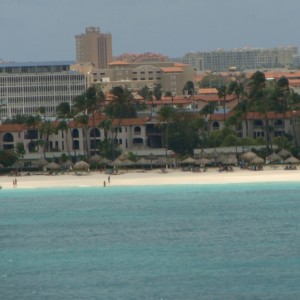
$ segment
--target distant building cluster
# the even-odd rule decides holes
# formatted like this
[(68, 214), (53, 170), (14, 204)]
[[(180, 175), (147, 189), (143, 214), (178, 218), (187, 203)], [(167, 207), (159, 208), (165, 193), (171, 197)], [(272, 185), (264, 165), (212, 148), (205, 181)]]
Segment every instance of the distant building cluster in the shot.
[(294, 61), (298, 54), (298, 48), (293, 46), (288, 47), (281, 47), (268, 49), (246, 48), (228, 50), (220, 49), (212, 51), (202, 52), (195, 52), (187, 53), (182, 59), (183, 63), (191, 65), (199, 71), (207, 71), (207, 70), (215, 72), (226, 71), (233, 69), (240, 71), (244, 71), (248, 69), (275, 68), (282, 68), (293, 67)]

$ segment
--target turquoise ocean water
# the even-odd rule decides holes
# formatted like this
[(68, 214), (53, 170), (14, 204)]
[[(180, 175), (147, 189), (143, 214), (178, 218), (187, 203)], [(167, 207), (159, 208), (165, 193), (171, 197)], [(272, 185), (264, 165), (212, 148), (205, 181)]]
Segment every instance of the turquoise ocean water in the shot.
[(61, 189), (17, 189), (0, 191), (0, 300), (14, 299), (174, 299), (300, 299), (300, 184), (258, 184), (238, 185), (226, 185), (123, 187)]

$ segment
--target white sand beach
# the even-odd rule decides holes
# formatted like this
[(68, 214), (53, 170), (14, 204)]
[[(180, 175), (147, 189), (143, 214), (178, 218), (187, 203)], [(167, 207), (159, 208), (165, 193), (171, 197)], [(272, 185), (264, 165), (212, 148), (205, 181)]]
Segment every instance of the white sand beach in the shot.
[(104, 180), (106, 183), (106, 188), (110, 188), (114, 186), (132, 186), (155, 185), (168, 185), (207, 184), (253, 183), (264, 182), (266, 183), (273, 182), (300, 182), (300, 170), (284, 170), (283, 165), (275, 169), (267, 166), (262, 171), (242, 170), (236, 166), (232, 172), (221, 172), (216, 168), (210, 168), (205, 172), (196, 173), (183, 171), (178, 169), (168, 169), (166, 174), (157, 169), (142, 172), (141, 170), (122, 171), (116, 175), (110, 175), (110, 183), (108, 183), (108, 175), (102, 172), (79, 173), (82, 175), (77, 175), (74, 173), (55, 175), (23, 175), (15, 177), (6, 175), (0, 176), (0, 186), (4, 189), (13, 189), (13, 180), (17, 178), (17, 188), (36, 188), (59, 187), (103, 187)]

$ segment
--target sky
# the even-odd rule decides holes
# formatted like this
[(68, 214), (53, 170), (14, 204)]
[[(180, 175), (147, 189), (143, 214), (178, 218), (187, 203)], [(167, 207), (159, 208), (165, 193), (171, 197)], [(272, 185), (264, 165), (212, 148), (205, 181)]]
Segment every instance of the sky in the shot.
[(162, 54), (174, 58), (178, 58), (191, 51), (209, 51), (221, 48), (228, 50), (247, 47), (258, 48), (268, 48), (293, 45), (300, 47), (299, 32), (299, 24), (300, 0), (152, 0), (0, 0), (0, 59), (7, 61), (26, 62), (75, 60), (76, 56), (75, 43), (75, 35), (84, 33), (86, 27), (93, 26), (100, 27), (101, 33), (111, 32), (113, 42), (113, 55), (118, 56), (125, 52), (136, 53), (152, 52)]

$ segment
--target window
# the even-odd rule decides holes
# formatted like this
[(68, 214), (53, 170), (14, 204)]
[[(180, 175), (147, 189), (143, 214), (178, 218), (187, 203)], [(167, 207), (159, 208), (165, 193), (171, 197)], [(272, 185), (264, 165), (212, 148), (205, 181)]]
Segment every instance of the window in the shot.
[(259, 127), (263, 126), (263, 121), (261, 120), (254, 120), (253, 124), (255, 128), (256, 127)]
[(214, 130), (219, 130), (220, 124), (219, 126), (219, 122), (215, 121), (215, 123), (214, 121), (212, 125), (213, 129)]
[(3, 142), (13, 142), (14, 140), (13, 135), (11, 133), (8, 133), (4, 134), (3, 138)]
[(72, 137), (75, 138), (79, 138), (79, 133), (78, 129), (73, 129), (72, 132)]
[(143, 145), (143, 139), (141, 138), (134, 138), (133, 140), (133, 144), (138, 146), (139, 145)]
[(78, 150), (80, 145), (79, 141), (75, 140), (74, 142), (73, 140), (73, 150)]
[(141, 127), (137, 126), (135, 127), (134, 128), (134, 134), (139, 135), (141, 134)]
[(283, 124), (283, 120), (279, 119), (277, 120), (275, 120), (274, 125), (275, 126), (279, 126), (277, 127), (281, 126), (282, 128)]
[(90, 137), (94, 138), (95, 137), (100, 137), (100, 130), (98, 128), (94, 128), (92, 129), (91, 129), (90, 133)]

